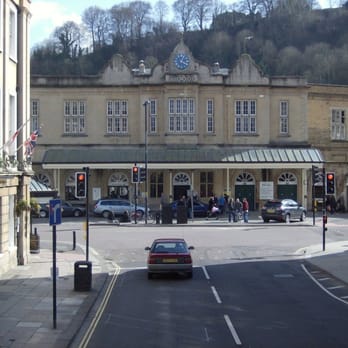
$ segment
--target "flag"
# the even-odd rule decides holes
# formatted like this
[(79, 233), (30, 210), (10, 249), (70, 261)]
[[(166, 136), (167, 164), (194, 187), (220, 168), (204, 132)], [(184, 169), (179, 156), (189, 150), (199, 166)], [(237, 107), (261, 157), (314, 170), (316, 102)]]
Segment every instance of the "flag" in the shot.
[(27, 157), (31, 157), (32, 155), (37, 142), (37, 140), (39, 133), (39, 129), (33, 131), (30, 136), (25, 142), (24, 144), (25, 148), (25, 153)]
[(4, 143), (0, 149), (1, 150), (7, 148), (5, 149), (9, 149), (16, 139), (20, 132), (27, 123), (28, 123), (29, 119), (19, 127), (6, 143)]

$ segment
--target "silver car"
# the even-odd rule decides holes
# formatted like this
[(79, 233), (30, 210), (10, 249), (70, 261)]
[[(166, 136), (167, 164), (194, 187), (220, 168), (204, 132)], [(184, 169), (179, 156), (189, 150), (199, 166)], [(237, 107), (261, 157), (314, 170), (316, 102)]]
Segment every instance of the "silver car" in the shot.
[[(94, 211), (93, 211), (95, 215), (102, 216), (106, 218), (109, 218), (111, 214), (115, 217), (121, 217), (130, 216), (135, 210), (135, 205), (129, 201), (122, 199), (114, 199), (99, 199), (96, 203), (94, 207)], [(136, 209), (138, 216), (143, 216), (145, 213), (145, 207), (137, 205)]]

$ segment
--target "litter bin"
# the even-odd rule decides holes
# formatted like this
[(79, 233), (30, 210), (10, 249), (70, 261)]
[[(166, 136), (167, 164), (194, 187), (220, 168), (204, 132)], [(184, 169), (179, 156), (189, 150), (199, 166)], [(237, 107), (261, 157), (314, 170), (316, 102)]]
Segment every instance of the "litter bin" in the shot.
[(37, 233), (37, 229), (35, 228), (33, 233), (30, 234), (30, 253), (40, 253), (40, 237)]
[(91, 289), (92, 273), (92, 263), (88, 261), (76, 261), (74, 265), (74, 290), (77, 291), (90, 291)]
[(188, 222), (187, 212), (187, 208), (184, 206), (177, 206), (177, 224), (187, 224)]
[(169, 205), (163, 205), (162, 208), (162, 224), (172, 224), (173, 215), (171, 206)]

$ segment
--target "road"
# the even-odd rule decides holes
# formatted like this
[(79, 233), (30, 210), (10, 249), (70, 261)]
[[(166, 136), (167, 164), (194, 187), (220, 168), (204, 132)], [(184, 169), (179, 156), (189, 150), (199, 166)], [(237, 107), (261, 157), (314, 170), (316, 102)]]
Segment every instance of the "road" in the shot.
[[(167, 347), (271, 347), (347, 347), (348, 335), (346, 328), (348, 324), (348, 310), (347, 306), (331, 298), (310, 279), (303, 268), (303, 260), (299, 259), (296, 251), (306, 246), (321, 243), (322, 231), (320, 226), (293, 223), (289, 225), (281, 224), (240, 225), (202, 226), (90, 226), (90, 244), (104, 259), (120, 266), (120, 273), (114, 277), (105, 309), (99, 312), (99, 319), (89, 332), (91, 336), (83, 347)], [(163, 236), (182, 237), (195, 246), (194, 257), (194, 276), (192, 280), (171, 276), (161, 276), (149, 281), (146, 276), (145, 263), (146, 255), (145, 248), (154, 238)], [(330, 226), (326, 242), (348, 239), (348, 233), (344, 221), (337, 221)], [(61, 227), (58, 239), (66, 241), (71, 238), (71, 229), (75, 227), (79, 245), (84, 243), (83, 233), (76, 222), (70, 222)], [(49, 237), (49, 230), (44, 232), (41, 225), (43, 238)]]

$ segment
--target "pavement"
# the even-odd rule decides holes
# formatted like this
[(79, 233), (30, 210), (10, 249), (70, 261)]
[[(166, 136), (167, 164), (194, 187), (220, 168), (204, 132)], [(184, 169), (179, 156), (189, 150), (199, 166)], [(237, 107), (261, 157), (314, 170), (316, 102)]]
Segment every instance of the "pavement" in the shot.
[[(53, 255), (51, 245), (41, 245), (36, 253), (31, 253), (29, 264), (22, 266), (17, 266), (4, 274), (0, 275), (0, 348), (55, 348), (78, 347), (78, 343), (74, 340), (84, 324), (85, 319), (93, 314), (95, 304), (100, 300), (106, 289), (111, 277), (112, 265), (106, 263), (91, 251), (88, 255), (91, 262), (91, 268), (80, 268), (76, 265), (86, 264), (86, 255), (83, 247), (78, 246), (73, 251), (71, 245), (60, 243), (57, 247), (56, 259), (58, 269), (56, 287), (56, 315), (54, 315), (52, 267)], [(339, 279), (348, 285), (348, 240), (334, 243), (327, 243), (324, 252), (321, 244), (303, 247), (294, 254)], [(189, 220), (189, 224), (227, 225), (226, 219), (212, 220), (201, 219), (194, 222)], [(262, 223), (257, 215), (251, 215), (249, 221), (250, 225)], [(109, 223), (101, 220), (94, 220), (91, 224)], [(340, 218), (346, 219), (348, 226), (348, 214), (340, 214)], [(90, 286), (90, 290), (85, 290), (85, 286)], [(91, 275), (91, 280), (88, 280), (89, 271)]]

